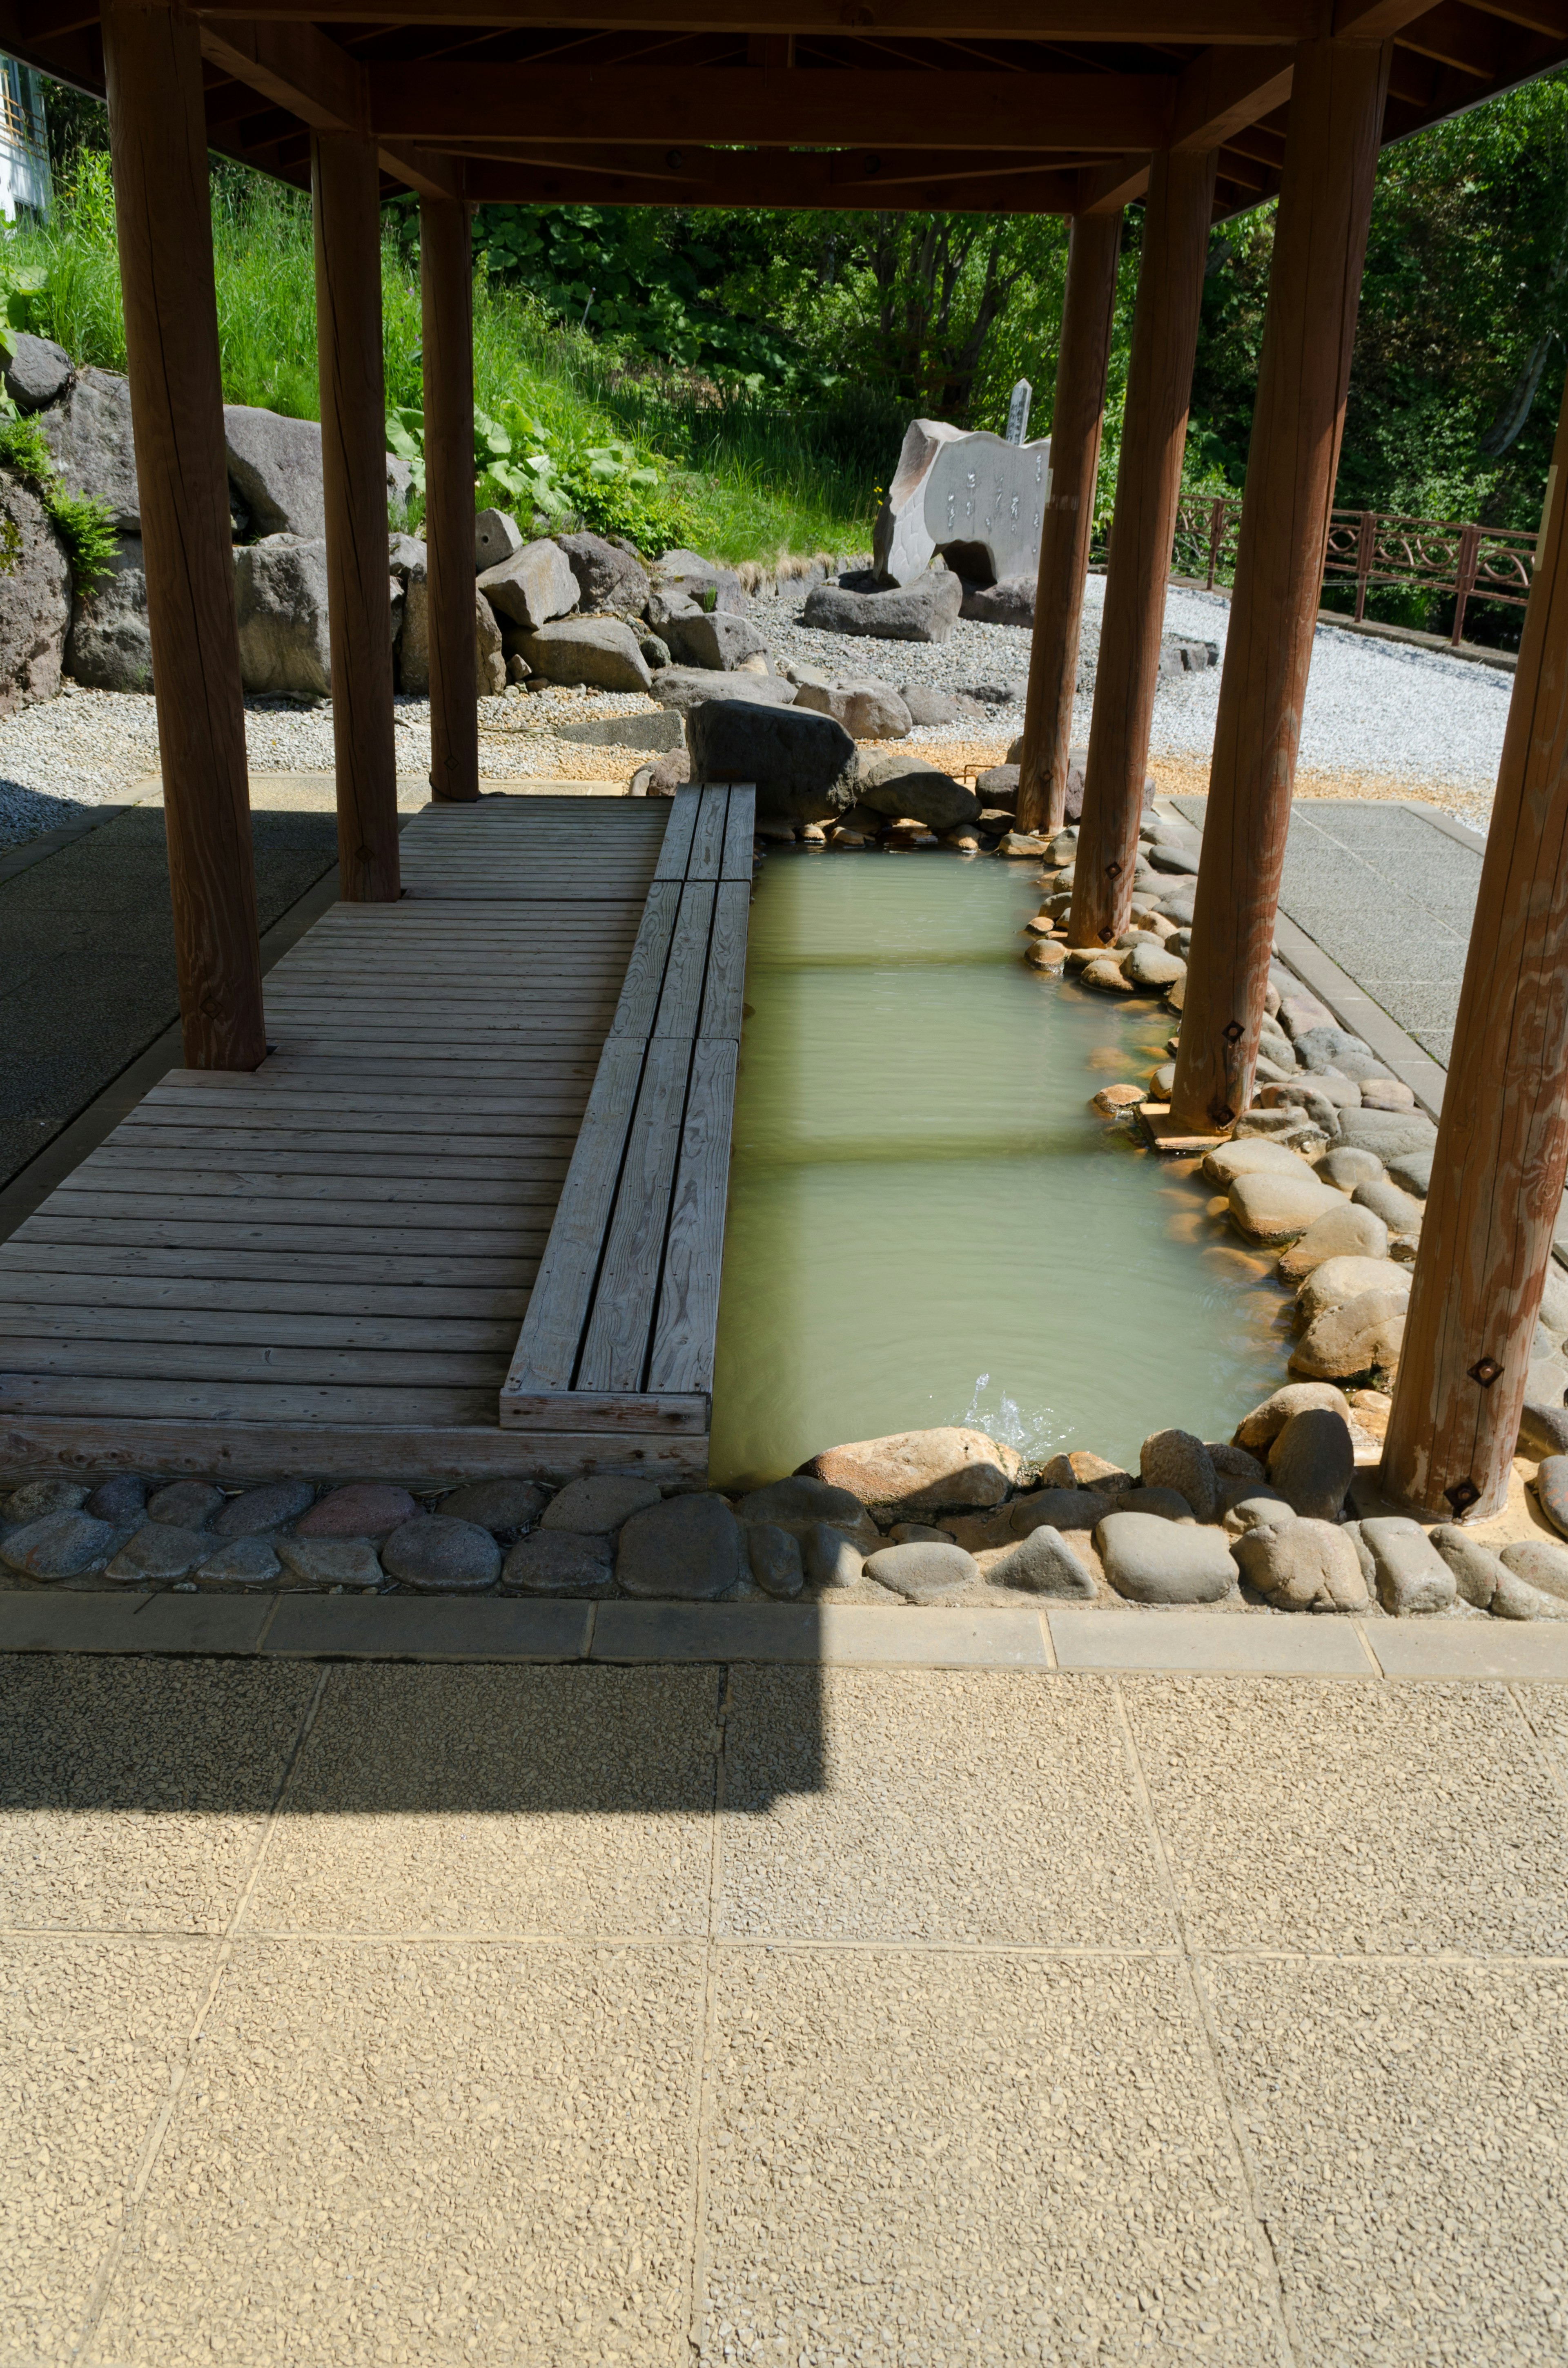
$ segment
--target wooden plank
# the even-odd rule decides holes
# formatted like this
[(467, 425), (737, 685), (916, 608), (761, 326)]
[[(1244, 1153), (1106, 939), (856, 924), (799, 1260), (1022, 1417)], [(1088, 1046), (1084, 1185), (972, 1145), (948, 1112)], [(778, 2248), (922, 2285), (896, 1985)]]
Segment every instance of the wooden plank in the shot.
[(0, 1246), (0, 1271), (30, 1277), (44, 1272), (138, 1283), (150, 1278), (199, 1281), (217, 1305), (222, 1288), (295, 1286), (312, 1292), (357, 1287), (409, 1297), (438, 1292), (441, 1305), (460, 1309), (488, 1304), (493, 1293), (515, 1293), (526, 1304), (537, 1261), (533, 1258), (493, 1249), (470, 1255), (436, 1253), (420, 1238), (416, 1254), (347, 1249), (235, 1247), (228, 1239), (221, 1248), (190, 1245), (176, 1228), (174, 1243), (141, 1238), (149, 1229), (117, 1225), (109, 1241), (95, 1227), (91, 1240), (77, 1238), (82, 1230), (48, 1219), (46, 1202), (35, 1233), (15, 1235)]
[(653, 876), (659, 881), (682, 880), (686, 877), (687, 861), (696, 825), (700, 791), (688, 783), (680, 788), (669, 807), (665, 829)]
[(700, 800), (686, 875), (688, 881), (712, 881), (718, 879), (725, 849), (730, 792), (727, 785), (707, 785), (700, 791)]
[(262, 1321), (340, 1326), (335, 1336), (365, 1345), (391, 1345), (428, 1336), (433, 1346), (488, 1348), (499, 1341), (509, 1352), (527, 1304), (526, 1292), (459, 1292), (436, 1287), (422, 1289), (281, 1282), (222, 1282), (187, 1277), (91, 1275), (17, 1270), (0, 1264), (0, 1306), (59, 1312), (80, 1306), (108, 1323), (121, 1320), (114, 1312), (177, 1324)]
[(609, 1032), (612, 1037), (644, 1038), (651, 1032), (682, 896), (681, 884), (673, 881), (658, 881), (650, 885), (643, 920), (625, 973)]
[(574, 1384), (590, 1392), (641, 1391), (653, 1319), (691, 1054), (689, 1041), (657, 1037), (650, 1042), (612, 1218), (605, 1237), (604, 1257)]
[(429, 1132), (476, 1136), (526, 1134), (537, 1124), (540, 1114), (530, 1095), (499, 1085), (489, 1090), (476, 1084), (447, 1095), (420, 1089), (421, 1107), (410, 1107), (405, 1099), (371, 1085), (313, 1089), (302, 1073), (274, 1080), (258, 1072), (249, 1087), (229, 1098), (213, 1097), (210, 1103), (192, 1099), (155, 1104), (152, 1096), (143, 1107), (170, 1111), (180, 1123), (199, 1123), (199, 1112), (208, 1106), (226, 1119), (249, 1125), (321, 1126), (323, 1133), (383, 1130), (391, 1119), (410, 1134)]
[(643, 1045), (635, 1040), (610, 1040), (606, 1045), (593, 1093), (558, 1207), (506, 1386), (524, 1393), (570, 1389), (616, 1193), (643, 1062)]
[(501, 1424), (517, 1429), (559, 1429), (569, 1424), (584, 1430), (613, 1432), (665, 1431), (708, 1435), (710, 1401), (706, 1395), (651, 1395), (643, 1394), (597, 1394), (580, 1391), (511, 1395), (504, 1390), (500, 1401)]
[(410, 1180), (439, 1177), (484, 1180), (547, 1180), (556, 1191), (569, 1158), (569, 1146), (549, 1155), (521, 1154), (506, 1144), (486, 1145), (492, 1156), (473, 1156), (472, 1145), (431, 1143), (424, 1158), (412, 1157), (403, 1138), (375, 1135), (355, 1138), (240, 1130), (216, 1130), (205, 1136), (196, 1130), (130, 1128), (118, 1131), (94, 1156), (101, 1167), (132, 1163), (144, 1168), (190, 1167), (203, 1159), (219, 1167), (265, 1166), (269, 1172), (358, 1176), (372, 1160), (379, 1175)]
[(490, 1178), (459, 1179), (449, 1171), (397, 1178), (357, 1170), (337, 1174), (312, 1169), (161, 1167), (126, 1160), (100, 1150), (81, 1165), (62, 1190), (114, 1200), (195, 1197), (278, 1206), (291, 1217), (300, 1202), (329, 1203), (328, 1221), (335, 1222), (343, 1204), (414, 1206), (437, 1200), (448, 1210), (460, 1191), (464, 1209), (493, 1212), (471, 1221), (492, 1225), (507, 1224), (515, 1212), (538, 1225), (540, 1209), (553, 1210), (558, 1194), (554, 1179), (527, 1179), (503, 1175)]
[[(48, 1414), (145, 1417), (152, 1413), (220, 1426), (232, 1420), (449, 1426), (464, 1423), (494, 1425), (494, 1390), (471, 1389), (379, 1388), (358, 1385), (163, 1380), (152, 1390), (142, 1379), (27, 1373), (0, 1370), (0, 1412), (8, 1417)], [(305, 1468), (318, 1472), (320, 1463), (308, 1458)]]
[(725, 1038), (738, 1042), (741, 1034), (751, 894), (750, 882), (726, 881), (718, 884), (699, 1033), (705, 1038)]
[(280, 1472), (307, 1471), (323, 1479), (381, 1477), (419, 1486), (493, 1476), (539, 1476), (558, 1481), (598, 1471), (642, 1474), (673, 1483), (706, 1478), (709, 1440), (682, 1434), (539, 1433), (500, 1429), (491, 1403), (470, 1417), (366, 1425), (317, 1417), (208, 1420), (12, 1410), (0, 1437), (0, 1478), (13, 1483), (51, 1473), (96, 1478), (112, 1471), (211, 1477), (231, 1485), (276, 1477)]
[(696, 1045), (671, 1208), (667, 1246), (647, 1377), (649, 1391), (711, 1393), (738, 1052), (733, 1040), (703, 1040)]
[[(272, 1311), (149, 1308), (94, 1304), (59, 1306), (47, 1298), (13, 1299), (0, 1287), (0, 1337), (62, 1341), (189, 1343), (218, 1349), (238, 1343), (301, 1349), (466, 1352), (490, 1360), (509, 1358), (516, 1332), (502, 1321), (353, 1318), (335, 1314), (286, 1315)], [(9, 1354), (0, 1346), (0, 1361)]]
[(689, 1042), (695, 1034), (705, 979), (716, 889), (713, 879), (689, 879), (682, 889), (679, 912), (674, 934), (653, 1032), (656, 1038), (679, 1037)]
[(732, 784), (720, 874), (721, 880), (752, 882), (756, 871), (754, 855), (756, 790), (753, 784)]
[(421, 1350), (414, 1381), (407, 1353), (304, 1348), (233, 1340), (217, 1346), (199, 1342), (21, 1335), (0, 1322), (0, 1372), (10, 1379), (21, 1374), (140, 1379), (153, 1392), (166, 1379), (184, 1382), (369, 1384), (391, 1390), (408, 1388), (498, 1387), (505, 1372), (505, 1354)]
[[(261, 1204), (273, 1219), (248, 1216), (243, 1204), (197, 1203), (158, 1217), (135, 1214), (126, 1203), (107, 1205), (83, 1194), (75, 1205), (55, 1209), (53, 1198), (18, 1231), (29, 1239), (52, 1242), (77, 1241), (89, 1232), (92, 1242), (174, 1248), (295, 1250), (324, 1258), (329, 1252), (379, 1253), (424, 1264), (435, 1240), (462, 1235), (461, 1212), (399, 1212), (405, 1222), (398, 1225), (343, 1223), (352, 1212), (338, 1207), (336, 1222), (312, 1223), (309, 1210), (294, 1213), (292, 1222), (280, 1222), (273, 1204)], [(509, 1224), (498, 1232), (476, 1227), (472, 1250), (452, 1261), (449, 1269), (460, 1280), (464, 1267), (482, 1260), (493, 1278), (532, 1283), (543, 1230), (522, 1233)], [(222, 1217), (201, 1215), (202, 1207), (222, 1210)]]

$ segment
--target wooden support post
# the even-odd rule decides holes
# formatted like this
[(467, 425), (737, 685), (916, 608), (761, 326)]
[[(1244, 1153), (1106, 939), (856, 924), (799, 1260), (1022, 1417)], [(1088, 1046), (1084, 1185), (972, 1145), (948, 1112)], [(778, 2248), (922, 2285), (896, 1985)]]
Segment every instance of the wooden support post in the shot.
[(1050, 448), (1050, 491), (1043, 519), (1017, 816), (1019, 829), (1055, 832), (1062, 828), (1085, 581), (1087, 573), (1116, 290), (1121, 213), (1077, 216), (1072, 225)]
[(200, 50), (196, 21), (166, 0), (106, 0), (102, 17), (118, 233), (186, 1066), (253, 1070), (266, 1055), (214, 280)]
[(380, 179), (375, 142), (356, 133), (313, 133), (312, 142), (319, 360), (340, 882), (343, 901), (395, 901), (400, 894), (385, 460), (385, 406), (381, 344)]
[(1382, 1487), (1396, 1504), (1426, 1519), (1484, 1519), (1502, 1508), (1517, 1444), (1534, 1333), (1568, 1166), (1568, 552), (1562, 489), (1568, 472), (1568, 396), (1556, 437), (1551, 511), (1524, 626), (1383, 1458)]
[(1264, 1009), (1300, 731), (1327, 544), (1358, 295), (1389, 67), (1389, 47), (1318, 40), (1298, 48), (1200, 866), (1172, 1110), (1173, 1126), (1195, 1133), (1226, 1127), (1249, 1103)]
[(1069, 931), (1073, 945), (1110, 944), (1127, 926), (1147, 770), (1147, 759), (1216, 176), (1217, 152), (1191, 154), (1163, 151), (1155, 156), (1150, 178), (1108, 575)]
[(420, 204), (426, 533), (431, 696), (432, 791), (437, 800), (468, 802), (478, 800), (472, 361), (472, 257), (469, 208), (460, 200), (425, 196)]

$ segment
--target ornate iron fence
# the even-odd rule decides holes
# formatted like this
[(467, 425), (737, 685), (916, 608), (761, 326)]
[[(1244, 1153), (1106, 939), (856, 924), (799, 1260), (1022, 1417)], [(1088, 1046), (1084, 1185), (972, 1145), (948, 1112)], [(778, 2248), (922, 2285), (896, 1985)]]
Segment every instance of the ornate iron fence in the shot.
[[(1335, 509), (1332, 514), (1324, 582), (1355, 586), (1354, 619), (1363, 620), (1369, 589), (1387, 585), (1455, 598), (1450, 645), (1460, 644), (1469, 603), (1477, 599), (1521, 608), (1527, 604), (1540, 541), (1536, 531), (1490, 529), (1474, 523), (1433, 521), (1368, 511)], [(1242, 511), (1240, 498), (1215, 496), (1180, 505), (1173, 558), (1174, 571), (1200, 579), (1210, 589), (1219, 578), (1233, 572)]]

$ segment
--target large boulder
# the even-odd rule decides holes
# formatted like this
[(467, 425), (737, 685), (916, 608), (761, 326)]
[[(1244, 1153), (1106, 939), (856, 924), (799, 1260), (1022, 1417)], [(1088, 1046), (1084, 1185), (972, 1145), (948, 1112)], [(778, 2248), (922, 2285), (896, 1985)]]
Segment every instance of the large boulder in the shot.
[(0, 714), (8, 714), (22, 705), (51, 698), (58, 692), (71, 614), (70, 561), (62, 539), (32, 489), (7, 474), (0, 474)]
[(933, 571), (906, 585), (884, 591), (860, 592), (835, 585), (816, 586), (807, 598), (800, 621), (808, 628), (858, 636), (937, 643), (948, 642), (960, 613), (962, 586), (956, 575)]
[(767, 645), (762, 636), (747, 619), (726, 611), (696, 609), (690, 614), (666, 618), (660, 630), (676, 664), (725, 672), (736, 670), (747, 660), (765, 654)]
[(699, 609), (744, 614), (751, 604), (737, 575), (732, 570), (684, 549), (668, 550), (653, 564), (652, 590), (662, 592), (668, 600), (690, 599)]
[(578, 582), (564, 552), (551, 541), (542, 539), (528, 542), (478, 575), (478, 586), (500, 619), (533, 632), (575, 610), (579, 601)]
[(908, 427), (874, 531), (874, 563), (879, 575), (903, 586), (921, 576), (938, 552), (956, 573), (978, 586), (1024, 575), (1032, 583), (1038, 569), (1042, 518), (1050, 487), (1050, 439), (1014, 444), (990, 432), (964, 432), (944, 422), (916, 418)]
[(797, 683), (796, 705), (833, 717), (858, 741), (876, 741), (906, 737), (914, 723), (907, 703), (892, 687), (872, 677), (841, 677), (826, 682), (801, 681)]
[(974, 819), (982, 810), (975, 795), (949, 775), (919, 757), (889, 751), (859, 761), (856, 771), (858, 801), (891, 819), (912, 818), (940, 833)]
[(119, 536), (111, 575), (98, 579), (90, 592), (75, 599), (65, 653), (65, 668), (75, 679), (91, 687), (118, 691), (146, 692), (153, 689), (152, 658), (142, 537), (129, 534)]
[(662, 706), (687, 715), (710, 701), (742, 702), (772, 708), (788, 708), (797, 702), (797, 686), (780, 677), (742, 672), (719, 676), (710, 669), (669, 666), (659, 669), (652, 677), (652, 694)]
[(259, 539), (282, 532), (313, 541), (325, 535), (325, 518), (320, 423), (287, 417), (256, 406), (224, 405), (224, 427), (229, 482), (250, 517), (252, 529)]
[(52, 341), (26, 334), (10, 333), (11, 359), (4, 366), (5, 385), (20, 414), (27, 415), (45, 409), (61, 399), (72, 382), (74, 368), (66, 351)]
[(578, 586), (579, 604), (584, 612), (616, 614), (630, 621), (642, 617), (651, 590), (649, 576), (632, 550), (587, 531), (556, 537), (559, 548), (564, 553)]
[(136, 476), (128, 380), (93, 368), (81, 371), (62, 400), (40, 416), (41, 429), (66, 490), (107, 501), (111, 524), (119, 532), (141, 531), (140, 498)]
[(1018, 1469), (1017, 1456), (982, 1433), (965, 1428), (943, 1427), (844, 1444), (817, 1454), (799, 1467), (800, 1474), (825, 1481), (868, 1505), (897, 1506), (910, 1512), (940, 1510), (950, 1507), (988, 1508), (1002, 1503)]
[(586, 684), (610, 691), (649, 691), (653, 679), (631, 628), (617, 618), (573, 618), (550, 622), (517, 637), (517, 646), (534, 674), (558, 683)]
[(825, 715), (723, 698), (710, 700), (689, 712), (687, 728), (692, 760), (692, 779), (703, 781), (748, 781), (756, 784), (757, 814), (800, 822), (828, 821), (846, 812), (855, 800), (854, 744), (843, 728)]
[(242, 680), (246, 692), (327, 695), (330, 691), (326, 547), (324, 540), (283, 536), (234, 551), (235, 590)]
[(983, 586), (964, 585), (960, 613), (966, 619), (987, 623), (998, 623), (1032, 631), (1035, 620), (1037, 577), (1032, 574), (1011, 575), (996, 583)]

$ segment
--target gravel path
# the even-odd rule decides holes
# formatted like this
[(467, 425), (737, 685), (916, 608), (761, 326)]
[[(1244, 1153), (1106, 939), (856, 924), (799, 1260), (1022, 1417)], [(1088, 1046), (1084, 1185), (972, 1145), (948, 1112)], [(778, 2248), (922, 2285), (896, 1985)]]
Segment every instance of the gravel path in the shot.
[[(1513, 677), (1472, 664), (1320, 627), (1316, 639), (1301, 746), (1303, 793), (1423, 795), (1474, 821), (1485, 819), (1500, 752)], [(0, 848), (78, 819), (84, 809), (125, 801), (133, 782), (157, 768), (155, 709), (152, 696), (94, 691), (69, 684), (59, 698), (0, 720)], [(778, 658), (979, 695), (994, 723), (990, 746), (984, 719), (971, 721), (978, 761), (992, 761), (1022, 726), (1029, 639), (1022, 630), (960, 620), (946, 645), (861, 642), (801, 626), (804, 587), (753, 612)], [(552, 723), (652, 710), (643, 696), (553, 688), (480, 702), (480, 770), (484, 779), (626, 780), (638, 757), (554, 737)], [(334, 760), (330, 704), (258, 698), (246, 700), (248, 759), (256, 772), (330, 771)], [(1200, 772), (1211, 750), (1219, 670), (1160, 679), (1151, 748), (1175, 770), (1171, 786), (1203, 787)], [(1230, 603), (1218, 596), (1173, 588), (1166, 601), (1167, 630), (1224, 644)], [(402, 698), (395, 703), (398, 770), (423, 774), (430, 761), (428, 701)], [(1105, 578), (1089, 578), (1080, 677), (1096, 656)], [(915, 743), (948, 748), (955, 737), (951, 725), (915, 734)], [(1080, 697), (1075, 728), (1087, 736), (1089, 701)]]

